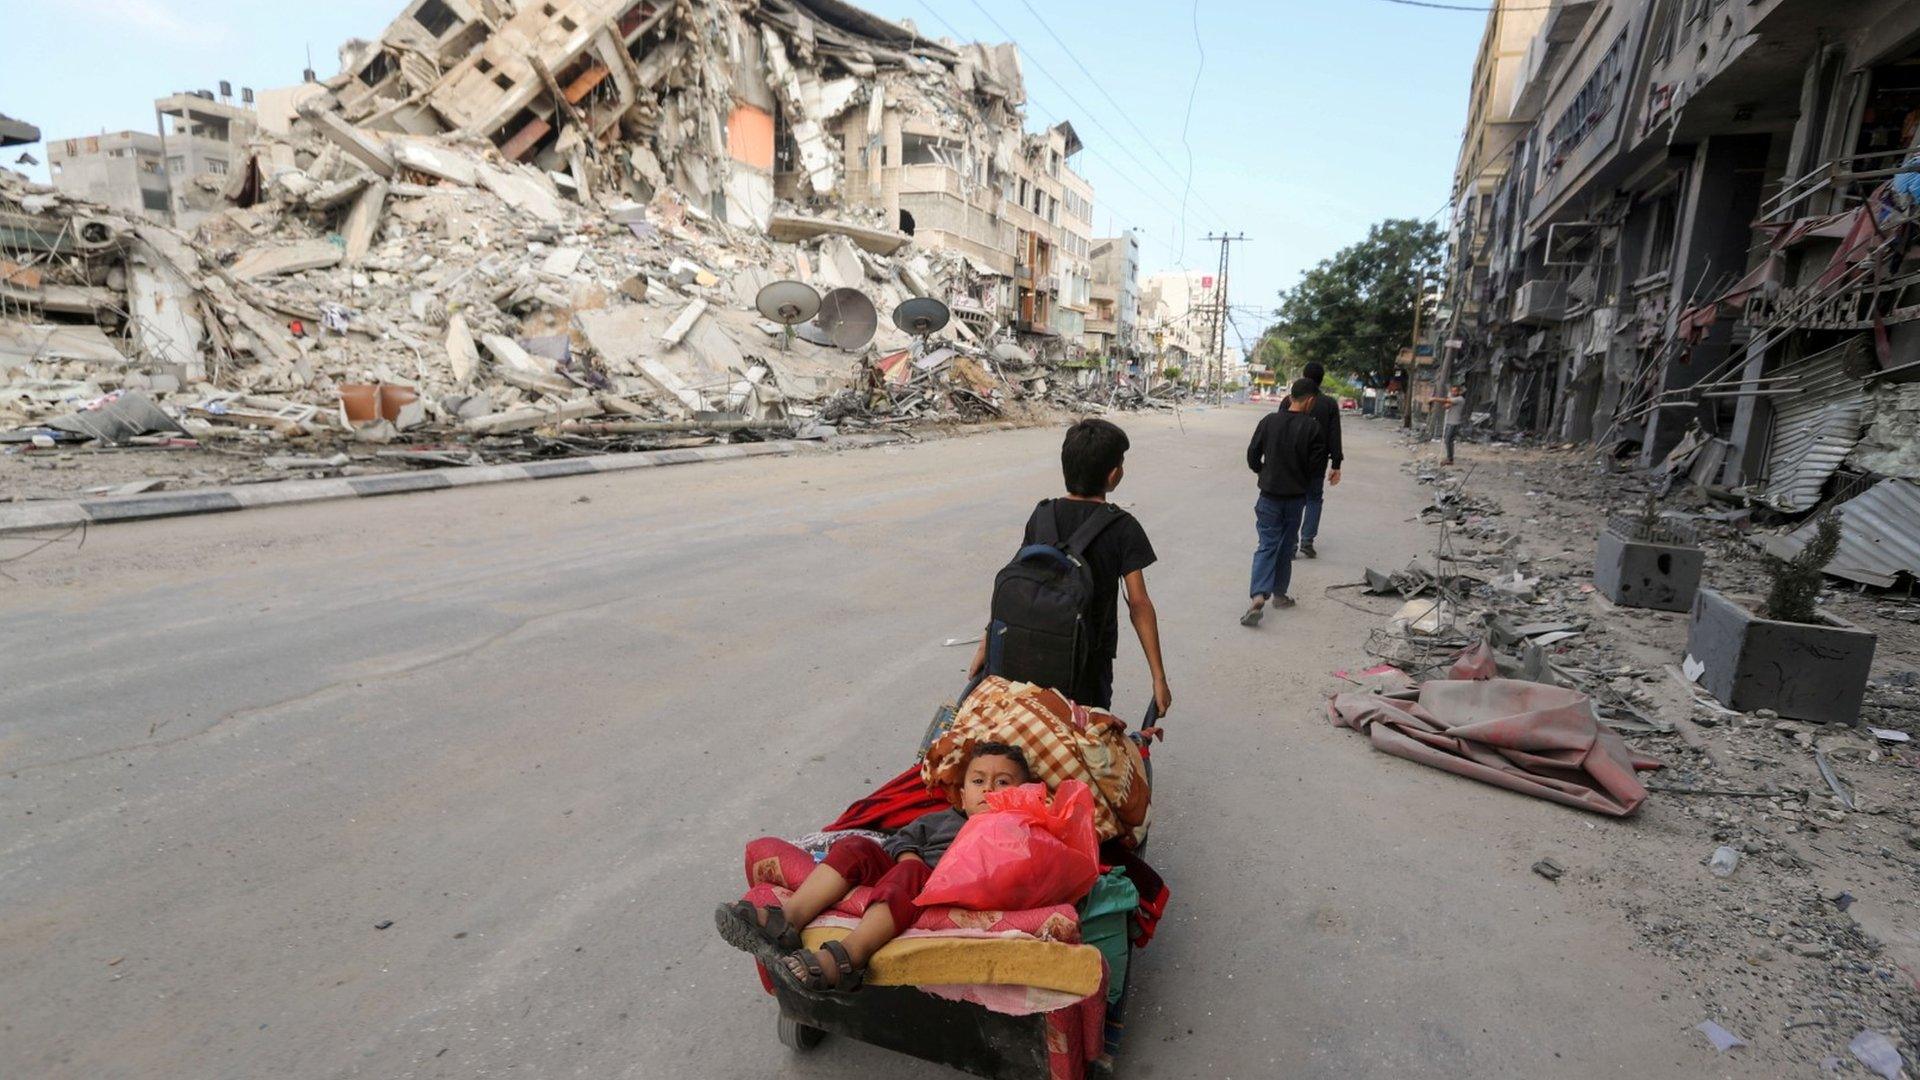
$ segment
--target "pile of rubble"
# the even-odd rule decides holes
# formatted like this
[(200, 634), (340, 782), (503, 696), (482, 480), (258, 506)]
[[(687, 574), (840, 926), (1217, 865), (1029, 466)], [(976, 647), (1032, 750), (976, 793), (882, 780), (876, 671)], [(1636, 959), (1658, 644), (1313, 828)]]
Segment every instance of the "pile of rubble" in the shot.
[[(841, 426), (982, 418), (1049, 401), (1046, 371), (968, 301), (983, 289), (981, 268), (953, 248), (921, 248), (843, 186), (852, 139), (876, 139), (889, 109), (938, 118), (955, 136), (951, 151), (981, 162), (1021, 151), (1019, 68), (1011, 47), (943, 45), (835, 2), (415, 0), (380, 41), (348, 43), (341, 76), (303, 87), (286, 133), (263, 135), (192, 234), (106, 211), (0, 171), (0, 437), (30, 452), (68, 444), (244, 446), (324, 469), (336, 444), (407, 442), (428, 462), (583, 453), (705, 437), (822, 436)], [(827, 325), (782, 326), (755, 309), (760, 289), (782, 278), (859, 294), (871, 326), (848, 337)], [(958, 316), (936, 334), (912, 337), (887, 319), (904, 300), (932, 295)]]
[[(1460, 650), (1486, 641), (1501, 675), (1573, 688), (1590, 698), (1601, 721), (1662, 768), (1645, 782), (1650, 795), (1633, 823), (1595, 835), (1598, 848), (1543, 858), (1534, 870), (1565, 887), (1583, 888), (1630, 920), (1646, 950), (1678, 961), (1704, 1012), (1687, 1017), (1724, 1051), (1730, 1034), (1747, 1054), (1787, 1071), (1837, 1070), (1876, 1058), (1900, 1067), (1900, 1049), (1920, 1042), (1920, 749), (1920, 606), (1897, 595), (1868, 596), (1828, 590), (1825, 607), (1880, 634), (1880, 648), (1859, 727), (1826, 726), (1728, 709), (1683, 674), (1687, 615), (1614, 606), (1597, 593), (1593, 581), (1594, 539), (1611, 509), (1635, 507), (1663, 476), (1611, 471), (1585, 455), (1489, 445), (1476, 464), (1450, 469), (1425, 460), (1408, 466), (1435, 494), (1422, 519), (1437, 526), (1434, 553), (1410, 567), (1371, 570), (1354, 605), (1404, 605), (1375, 636), (1372, 651), (1391, 666), (1361, 674), (1367, 682), (1396, 684), (1441, 673)], [(1693, 492), (1675, 491), (1668, 513), (1699, 531), (1715, 586), (1749, 592), (1763, 571), (1744, 518)]]

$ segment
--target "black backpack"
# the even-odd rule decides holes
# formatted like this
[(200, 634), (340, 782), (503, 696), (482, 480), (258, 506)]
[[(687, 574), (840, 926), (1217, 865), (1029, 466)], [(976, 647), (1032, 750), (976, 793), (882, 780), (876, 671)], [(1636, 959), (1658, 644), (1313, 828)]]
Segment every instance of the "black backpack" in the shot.
[(1118, 519), (1121, 511), (1110, 505), (1101, 507), (1062, 544), (1053, 500), (1045, 500), (1036, 509), (1031, 523), (1035, 542), (1022, 548), (996, 576), (988, 635), (988, 673), (1070, 693), (1076, 672), (1082, 669), (1094, 648), (1095, 628), (1089, 625), (1096, 587), (1084, 554), (1105, 528)]

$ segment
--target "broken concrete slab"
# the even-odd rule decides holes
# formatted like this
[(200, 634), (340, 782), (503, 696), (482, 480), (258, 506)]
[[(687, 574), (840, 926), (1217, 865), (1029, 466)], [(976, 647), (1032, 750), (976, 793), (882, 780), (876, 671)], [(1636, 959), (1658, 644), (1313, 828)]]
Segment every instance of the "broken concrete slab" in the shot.
[(119, 351), (98, 326), (86, 325), (44, 324), (0, 321), (0, 369), (37, 360), (58, 360), (110, 365), (125, 365), (129, 359)]
[(463, 386), (470, 384), (480, 359), (475, 340), (463, 315), (455, 313), (449, 320), (446, 341), (446, 349), (455, 384)]
[(775, 214), (768, 223), (767, 232), (770, 238), (786, 242), (798, 242), (828, 235), (844, 236), (869, 252), (885, 256), (893, 254), (912, 239), (905, 233), (816, 217), (791, 214)]
[(388, 194), (388, 184), (384, 181), (377, 180), (363, 186), (353, 203), (341, 226), (343, 258), (348, 265), (355, 265), (365, 258), (372, 244), (382, 219)]
[(661, 335), (659, 341), (663, 349), (671, 349), (677, 346), (692, 328), (694, 324), (707, 309), (709, 305), (705, 299), (694, 299), (675, 319)]
[(344, 248), (328, 240), (321, 239), (252, 248), (242, 254), (227, 271), (236, 279), (242, 281), (278, 276), (334, 266), (344, 258)]
[(396, 164), (407, 169), (465, 186), (474, 186), (479, 183), (481, 164), (472, 156), (464, 152), (418, 140), (407, 139), (395, 141), (391, 151)]
[(479, 417), (465, 423), (466, 430), (475, 434), (499, 434), (533, 429), (573, 419), (596, 415), (600, 412), (600, 404), (591, 398), (581, 400), (512, 410)]
[(382, 178), (391, 179), (397, 173), (393, 154), (381, 143), (334, 113), (317, 107), (312, 107), (301, 113), (302, 117), (324, 136), (361, 164)]

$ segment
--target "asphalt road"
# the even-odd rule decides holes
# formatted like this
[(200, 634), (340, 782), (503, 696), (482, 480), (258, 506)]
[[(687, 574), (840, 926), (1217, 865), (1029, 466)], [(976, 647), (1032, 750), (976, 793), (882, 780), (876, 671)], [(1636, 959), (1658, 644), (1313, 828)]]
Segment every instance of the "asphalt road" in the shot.
[[(981, 435), (900, 448), (500, 486), (123, 526), (1, 566), (0, 716), (0, 1077), (891, 1077), (947, 1074), (841, 1040), (799, 1058), (775, 1042), (773, 1005), (709, 925), (712, 905), (739, 895), (741, 841), (756, 834), (808, 831), (906, 764), (933, 705), (956, 689), (969, 651), (941, 641), (971, 635), (1030, 505), (1057, 486), (1057, 429)], [(1154, 858), (1174, 887), (1172, 917), (1138, 958), (1123, 1075), (1139, 1077), (1704, 1076), (1719, 1070), (1668, 970), (1628, 949), (1631, 933), (1602, 905), (1527, 872), (1543, 842), (1621, 826), (1384, 757), (1321, 719), (1320, 701), (1380, 621), (1321, 592), (1369, 565), (1400, 565), (1430, 540), (1390, 428), (1350, 421), (1347, 483), (1332, 493), (1319, 561), (1299, 564), (1298, 608), (1241, 629), (1255, 489), (1241, 457), (1256, 409), (1122, 419), (1136, 440), (1119, 498), (1142, 519), (1161, 557), (1146, 576), (1161, 613), (1176, 702), (1158, 769)], [(1123, 713), (1145, 704), (1145, 667), (1127, 634), (1118, 679)]]

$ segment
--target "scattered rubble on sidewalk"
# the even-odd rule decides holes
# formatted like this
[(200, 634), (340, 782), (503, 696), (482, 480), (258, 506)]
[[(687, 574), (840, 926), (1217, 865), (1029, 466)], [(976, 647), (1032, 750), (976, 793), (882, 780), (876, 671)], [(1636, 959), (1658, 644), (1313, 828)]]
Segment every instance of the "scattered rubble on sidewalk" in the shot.
[[(1171, 396), (1061, 382), (968, 301), (982, 291), (983, 268), (952, 245), (921, 246), (870, 204), (880, 172), (848, 173), (884, 125), (912, 117), (954, 133), (939, 151), (1004, 171), (1025, 149), (1019, 60), (1011, 47), (940, 42), (825, 0), (558, 1), (542, 5), (412, 3), (378, 41), (347, 43), (340, 76), (306, 86), (287, 134), (260, 133), (214, 211), (189, 234), (75, 200), (0, 170), (0, 454), (70, 461), (77, 448), (215, 452), (250, 464), (242, 480), (282, 474), (292, 458), (306, 471), (382, 469), (425, 462), (522, 460), (726, 439), (827, 435), (840, 428), (974, 420), (1052, 407), (1086, 410), (1171, 405)], [(759, 289), (779, 279), (859, 292), (878, 313), (877, 326), (837, 342), (820, 327), (785, 328), (754, 309)], [(887, 318), (904, 301), (929, 295), (952, 304), (958, 317), (942, 331), (916, 339)], [(114, 411), (137, 394), (170, 423), (92, 431), (65, 419)], [(382, 456), (376, 446), (431, 451), (431, 458)], [(357, 404), (372, 393), (387, 401), (369, 413)]]
[[(1649, 491), (1664, 495), (1664, 518), (1691, 526), (1707, 550), (1706, 577), (1723, 592), (1764, 593), (1766, 527), (1718, 494), (1669, 484), (1657, 474), (1618, 471), (1588, 455), (1488, 443), (1457, 469), (1417, 460), (1407, 470), (1435, 493), (1420, 519), (1434, 527), (1433, 551), (1405, 568), (1370, 568), (1363, 582), (1329, 589), (1328, 598), (1376, 613), (1382, 621), (1368, 648), (1400, 680), (1372, 679), (1390, 697), (1424, 681), (1478, 672), (1557, 685), (1590, 698), (1595, 716), (1634, 752), (1662, 762), (1634, 819), (1606, 826), (1598, 836), (1604, 852), (1554, 858), (1564, 889), (1598, 865), (1607, 867), (1592, 902), (1617, 908), (1637, 930), (1643, 949), (1677, 962), (1710, 1014), (1742, 1033), (1745, 1054), (1784, 1073), (1811, 1071), (1826, 1059), (1853, 1063), (1848, 1042), (1861, 1032), (1891, 1033), (1889, 1063), (1920, 1041), (1920, 753), (1911, 737), (1920, 727), (1920, 605), (1902, 591), (1874, 591), (1831, 577), (1823, 606), (1882, 635), (1859, 727), (1830, 727), (1725, 708), (1682, 672), (1687, 614), (1615, 606), (1592, 587), (1595, 540), (1609, 516), (1642, 507)], [(1425, 627), (1404, 618), (1416, 602), (1424, 611), (1450, 606), (1453, 617)], [(1347, 686), (1336, 701), (1365, 697)]]

